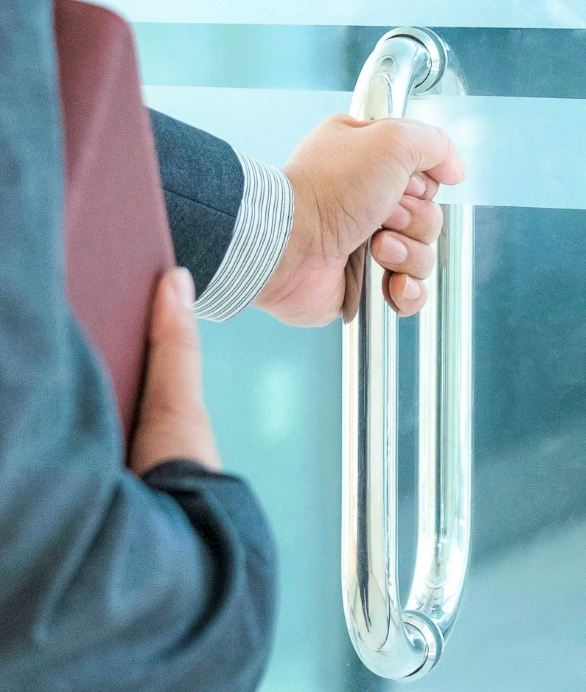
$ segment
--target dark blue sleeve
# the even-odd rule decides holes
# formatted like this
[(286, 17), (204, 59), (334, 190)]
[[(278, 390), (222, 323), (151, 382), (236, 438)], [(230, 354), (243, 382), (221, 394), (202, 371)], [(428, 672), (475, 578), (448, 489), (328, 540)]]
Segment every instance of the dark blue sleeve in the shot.
[(148, 486), (124, 469), (121, 438), (114, 400), (105, 372), (72, 316), (65, 296), (62, 215), (61, 144), (50, 3), (46, 0), (3, 0), (0, 10), (0, 347), (0, 687), (3, 692), (247, 692), (255, 689), (267, 658), (274, 617), (274, 548), (263, 514), (242, 480), (209, 473), (193, 462), (171, 462), (148, 475)]
[[(212, 472), (193, 462), (180, 460), (165, 463), (148, 472), (144, 477), (146, 484), (171, 496), (182, 507), (192, 523), (197, 534), (203, 537), (213, 553), (213, 573), (211, 579), (213, 597), (209, 626), (204, 628), (193, 652), (196, 657), (198, 674), (205, 690), (254, 690), (263, 673), (269, 655), (276, 598), (274, 574), (276, 561), (270, 529), (261, 517), (256, 500), (242, 480), (236, 477)], [(185, 690), (194, 690), (190, 667), (186, 667)], [(233, 681), (231, 687), (226, 687), (226, 680)], [(240, 656), (228, 653), (240, 650)], [(221, 638), (215, 635), (215, 631), (221, 631)]]
[(168, 216), (176, 255), (179, 265), (187, 267), (193, 275), (198, 296), (203, 293), (218, 269), (231, 241), (244, 190), (244, 174), (238, 157), (229, 144), (205, 132), (156, 111), (150, 110), (151, 118)]

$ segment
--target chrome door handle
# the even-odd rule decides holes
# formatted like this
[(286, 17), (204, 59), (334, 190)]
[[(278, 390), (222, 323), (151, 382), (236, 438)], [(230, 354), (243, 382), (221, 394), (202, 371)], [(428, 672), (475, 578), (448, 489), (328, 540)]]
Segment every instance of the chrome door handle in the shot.
[[(360, 304), (356, 317), (344, 328), (344, 455), (342, 558), (342, 578), (345, 615), (352, 643), (364, 664), (377, 675), (398, 681), (423, 676), (437, 664), (460, 605), (469, 559), (471, 495), (472, 425), (472, 374), (473, 208), (468, 206), (444, 206), (444, 227), (436, 245), (437, 265), (428, 283), (429, 301), (420, 316), (419, 329), (419, 457), (417, 550), (414, 576), (405, 610), (401, 607), (397, 573), (397, 425), (398, 419), (397, 318), (384, 301), (381, 289), (383, 270), (374, 262), (367, 248)], [(465, 94), (465, 83), (452, 52), (433, 31), (403, 27), (383, 35), (359, 76), (350, 113), (361, 121), (387, 117), (403, 117), (410, 95)]]

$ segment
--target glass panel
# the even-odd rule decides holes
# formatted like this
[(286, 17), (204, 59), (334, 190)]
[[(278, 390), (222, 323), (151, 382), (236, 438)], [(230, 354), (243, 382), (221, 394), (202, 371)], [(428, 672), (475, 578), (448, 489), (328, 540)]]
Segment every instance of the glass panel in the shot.
[[(389, 30), (389, 26), (303, 26), (137, 23), (135, 29), (144, 81), (152, 85), (297, 89), (352, 92), (363, 65), (381, 36)], [(586, 98), (586, 81), (583, 70), (576, 70), (576, 56), (586, 52), (586, 32), (546, 29), (438, 28), (437, 30), (457, 54), (468, 84), (468, 93), (473, 96), (502, 96), (556, 98)], [(544, 60), (552, 49), (556, 52), (556, 60)]]
[(341, 345), (339, 323), (320, 330), (302, 330), (284, 326), (253, 307), (225, 325), (200, 322), (204, 363), (204, 382), (206, 395), (222, 458), (228, 469), (246, 476), (261, 499), (276, 533), (280, 560), (280, 610), (276, 643), (269, 672), (262, 689), (266, 692), (330, 692), (344, 689), (349, 646), (341, 604), (340, 575), (341, 417)]
[[(544, 99), (489, 97), (435, 97), (419, 104), (414, 101), (407, 114), (444, 127), (456, 144), (468, 168), (468, 181), (455, 188), (442, 188), (438, 200), (451, 203), (572, 208), (586, 208), (586, 167), (582, 164), (586, 117), (586, 101), (578, 99)], [(351, 95), (343, 92), (332, 92), (149, 86), (144, 90), (149, 105), (221, 136), (243, 151), (276, 165), (283, 165), (300, 139), (325, 117), (337, 112), (347, 112)], [(547, 142), (547, 146), (535, 146), (541, 142)]]
[[(474, 517), (471, 572), (461, 613), (439, 666), (430, 676), (408, 686), (419, 692), (520, 690), (526, 688), (536, 692), (581, 690), (586, 684), (586, 667), (584, 663), (586, 606), (582, 603), (586, 557), (586, 319), (586, 267), (581, 258), (586, 255), (586, 211), (482, 207), (477, 209), (475, 371), (475, 468), (473, 497)], [(411, 573), (414, 504), (412, 450), (403, 455), (403, 486), (401, 510), (401, 577), (406, 587)], [(399, 689), (401, 685), (384, 681), (365, 670), (361, 663), (355, 660), (344, 690), (376, 692)], [(403, 435), (408, 436), (412, 423), (403, 423)], [(403, 391), (403, 401), (413, 394)]]
[(386, 25), (463, 26), (586, 28), (586, 11), (582, 0), (528, 0), (511, 2), (511, 0), (493, 0), (489, 3), (476, 3), (469, 0), (450, 0), (444, 3), (433, 0), (395, 0), (392, 4), (385, 0), (292, 0), (285, 2), (270, 0), (218, 0), (213, 2), (186, 0), (109, 0), (101, 3), (122, 11), (133, 21), (154, 22), (180, 22), (274, 24)]
[[(429, 677), (409, 687), (423, 692), (570, 691), (586, 688), (586, 608), (581, 599), (586, 555), (586, 275), (586, 180), (583, 163), (586, 82), (582, 68), (586, 32), (478, 30), (489, 26), (586, 27), (584, 0), (474, 3), (467, 0), (405, 2), (293, 0), (287, 3), (263, 1), (118, 0), (115, 5), (139, 22), (228, 22), (224, 27), (137, 26), (148, 104), (228, 139), (237, 148), (281, 166), (302, 136), (329, 114), (348, 111), (351, 83), (370, 45), (384, 31), (364, 26), (391, 23), (476, 27), (446, 31), (445, 38), (456, 43), (470, 77), (472, 97), (434, 101), (431, 109), (412, 108), (410, 113), (445, 126), (462, 151), (470, 173), (466, 186), (442, 194), (444, 200), (484, 204), (477, 211), (474, 532), (470, 580), (461, 615), (440, 666)], [(340, 324), (319, 330), (294, 330), (251, 308), (227, 325), (201, 324), (207, 397), (226, 467), (250, 478), (272, 521), (281, 553), (281, 610), (274, 654), (262, 689), (266, 692), (375, 692), (399, 687), (367, 672), (354, 655), (343, 622), (339, 570), (341, 439)], [(416, 439), (415, 319), (401, 323), (401, 580), (407, 586), (412, 568)], [(285, 27), (239, 27), (235, 24), (354, 24), (363, 26), (295, 27), (295, 41), (283, 41)], [(239, 70), (225, 56), (233, 57), (238, 46)]]

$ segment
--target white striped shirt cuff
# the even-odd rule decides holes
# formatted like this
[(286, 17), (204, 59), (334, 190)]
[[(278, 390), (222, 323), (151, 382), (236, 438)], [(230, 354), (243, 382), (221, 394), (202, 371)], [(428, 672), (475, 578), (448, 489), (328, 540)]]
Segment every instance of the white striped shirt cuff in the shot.
[(225, 321), (236, 315), (256, 298), (268, 282), (279, 262), (287, 244), (293, 223), (294, 201), (293, 189), (289, 180), (280, 170), (237, 152), (244, 174), (243, 198), (237, 216), (232, 239), (225, 256), (210, 283), (195, 303), (194, 312), (198, 317), (216, 321)]

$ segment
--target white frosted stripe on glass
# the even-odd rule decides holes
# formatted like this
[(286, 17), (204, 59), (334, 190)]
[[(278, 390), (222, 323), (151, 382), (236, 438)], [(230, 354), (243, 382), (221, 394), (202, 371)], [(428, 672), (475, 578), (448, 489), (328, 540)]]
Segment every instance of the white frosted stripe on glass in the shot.
[(198, 87), (145, 86), (143, 90), (148, 105), (167, 114), (208, 131), (228, 141), (237, 150), (260, 159), (269, 164), (281, 167), (285, 164), (297, 143), (322, 120), (338, 112), (347, 112), (350, 104), (350, 93), (338, 92), (247, 89), (230, 89)]
[[(455, 188), (442, 188), (439, 199), (443, 202), (468, 203), (483, 205), (586, 209), (586, 102), (581, 100), (480, 97), (437, 97), (412, 104), (409, 115), (443, 127), (452, 137), (468, 169), (468, 181)], [(237, 149), (277, 166), (283, 166), (300, 139), (323, 119), (335, 113), (349, 111), (350, 93), (332, 92), (146, 86), (144, 90), (148, 105), (209, 131), (227, 140)]]
[(586, 28), (586, 0), (494, 0), (487, 2), (466, 0), (349, 0), (222, 0), (102, 0), (101, 4), (117, 9), (133, 21), (148, 22), (199, 23), (375, 25), (386, 26), (397, 25), (496, 27), (568, 28)]
[(583, 163), (586, 152), (586, 100), (489, 97), (439, 97), (425, 101), (413, 102), (407, 115), (441, 127), (452, 137), (468, 169), (468, 179), (460, 187), (442, 189), (440, 201), (484, 205), (586, 209), (586, 170)]

